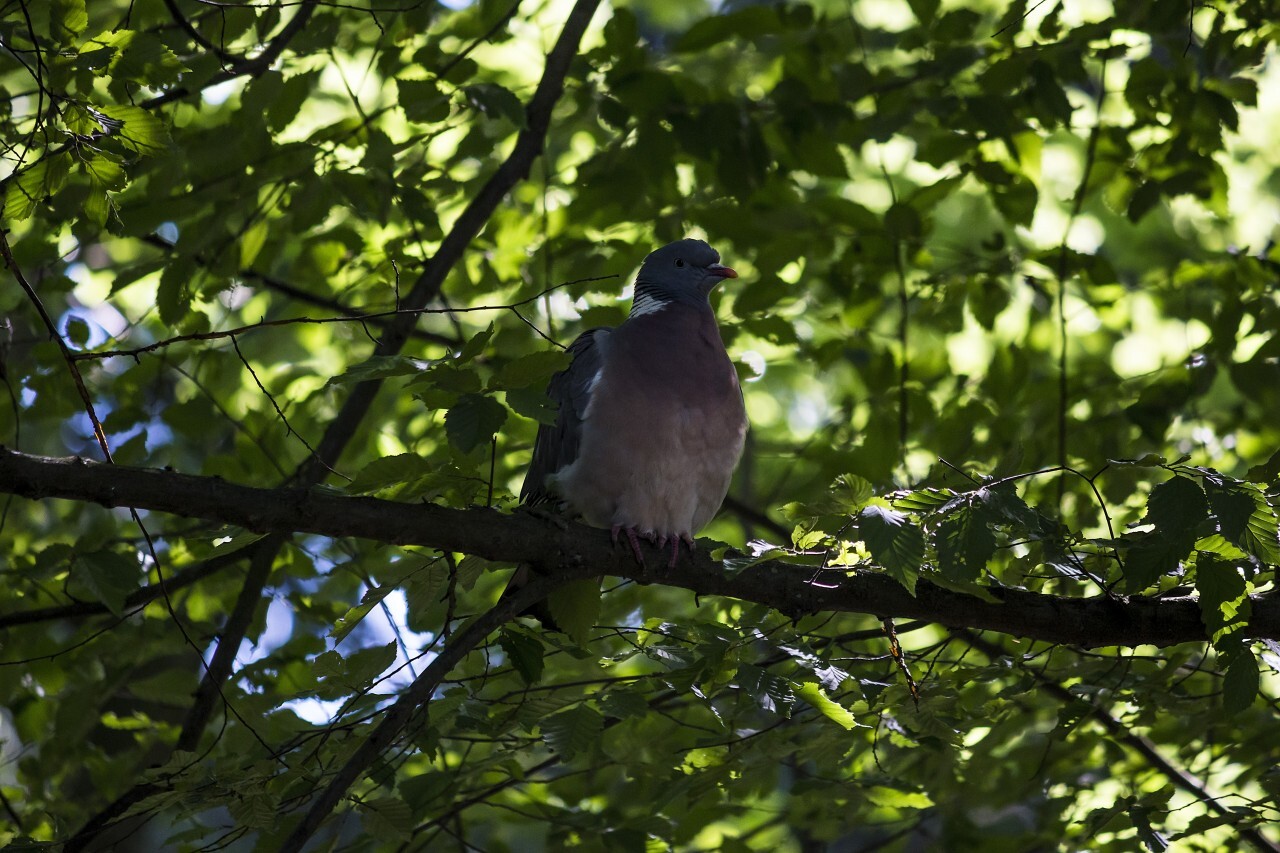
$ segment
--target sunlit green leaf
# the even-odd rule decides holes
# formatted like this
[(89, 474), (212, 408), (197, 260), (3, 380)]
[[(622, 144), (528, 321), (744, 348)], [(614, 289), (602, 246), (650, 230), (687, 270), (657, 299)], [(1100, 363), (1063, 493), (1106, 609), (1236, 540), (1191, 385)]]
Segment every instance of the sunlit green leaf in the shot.
[(85, 0), (52, 0), (50, 11), (50, 19), (54, 41), (62, 45), (72, 44), (75, 40), (85, 29), (88, 23), (88, 19)]
[(105, 105), (98, 109), (111, 123), (108, 132), (111, 138), (117, 140), (126, 148), (141, 155), (156, 155), (162, 153), (170, 142), (169, 134), (163, 121), (155, 115), (140, 107), (120, 105)]
[(824, 716), (846, 730), (851, 730), (858, 725), (852, 714), (842, 706), (828, 697), (817, 683), (811, 682), (802, 682), (795, 686), (795, 692)]

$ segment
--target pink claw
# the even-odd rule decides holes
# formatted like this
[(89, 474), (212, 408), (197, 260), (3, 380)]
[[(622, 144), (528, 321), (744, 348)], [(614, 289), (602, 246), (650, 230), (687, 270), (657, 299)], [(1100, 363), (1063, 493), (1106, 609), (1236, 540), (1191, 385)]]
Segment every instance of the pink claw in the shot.
[(611, 537), (614, 544), (618, 544), (618, 537), (620, 532), (625, 532), (633, 553), (638, 564), (643, 567), (646, 566), (639, 542), (639, 537), (634, 526), (623, 527), (621, 524), (614, 524), (611, 529)]

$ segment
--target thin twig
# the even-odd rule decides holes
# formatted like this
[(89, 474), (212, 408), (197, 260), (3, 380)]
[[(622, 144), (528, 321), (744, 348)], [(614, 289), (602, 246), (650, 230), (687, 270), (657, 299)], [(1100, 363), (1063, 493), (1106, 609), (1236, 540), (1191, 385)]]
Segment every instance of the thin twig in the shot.
[(294, 325), (319, 325), (337, 323), (362, 322), (387, 318), (427, 314), (453, 314), (492, 311), (510, 310), (540, 298), (546, 293), (568, 286), (617, 278), (616, 273), (562, 282), (535, 295), (507, 305), (485, 305), (462, 308), (409, 308), (349, 316), (315, 318), (307, 317), (297, 317), (266, 320), (225, 330), (177, 335), (142, 347), (90, 352), (68, 352), (72, 361), (95, 360), (119, 357), (136, 357), (184, 342), (217, 340), (230, 338), (267, 328)]

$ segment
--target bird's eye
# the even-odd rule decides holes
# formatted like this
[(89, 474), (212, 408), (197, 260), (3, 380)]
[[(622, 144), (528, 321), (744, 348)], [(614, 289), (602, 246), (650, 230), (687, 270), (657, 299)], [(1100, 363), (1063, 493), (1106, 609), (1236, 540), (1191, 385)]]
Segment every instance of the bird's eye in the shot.
[(676, 264), (677, 267), (681, 267), (681, 269), (684, 265), (684, 261), (681, 259), (677, 259)]

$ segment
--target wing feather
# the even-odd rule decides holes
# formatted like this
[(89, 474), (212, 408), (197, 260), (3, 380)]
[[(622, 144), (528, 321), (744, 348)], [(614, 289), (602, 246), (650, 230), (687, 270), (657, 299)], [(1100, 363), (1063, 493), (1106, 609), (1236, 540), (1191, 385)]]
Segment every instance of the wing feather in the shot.
[(566, 369), (554, 375), (548, 384), (547, 395), (558, 408), (555, 424), (541, 424), (535, 441), (533, 453), (521, 491), (521, 502), (530, 505), (537, 505), (558, 499), (547, 487), (547, 478), (573, 462), (578, 456), (584, 420), (595, 382), (603, 366), (603, 348), (612, 329), (596, 328), (582, 333), (568, 348), (573, 360)]

